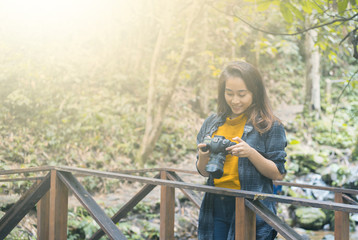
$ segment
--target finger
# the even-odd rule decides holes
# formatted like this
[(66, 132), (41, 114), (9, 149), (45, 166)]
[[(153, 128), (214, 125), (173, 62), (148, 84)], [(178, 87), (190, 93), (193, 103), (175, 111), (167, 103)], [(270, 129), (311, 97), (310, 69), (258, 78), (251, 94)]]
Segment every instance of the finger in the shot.
[(239, 143), (244, 142), (240, 137), (234, 137), (233, 139), (234, 141), (238, 141)]
[(202, 148), (207, 146), (207, 144), (203, 143), (201, 143), (197, 145), (198, 148)]
[(203, 153), (208, 153), (209, 151), (209, 149), (206, 150), (203, 148), (207, 147), (207, 144), (203, 143), (199, 143), (201, 144), (197, 144), (199, 145), (197, 146), (199, 151)]
[(234, 149), (236, 149), (234, 148), (238, 146), (234, 145), (229, 147), (228, 147), (224, 150), (228, 151), (232, 151)]
[(236, 148), (232, 151), (232, 155), (237, 156), (239, 155), (240, 150), (237, 148)]

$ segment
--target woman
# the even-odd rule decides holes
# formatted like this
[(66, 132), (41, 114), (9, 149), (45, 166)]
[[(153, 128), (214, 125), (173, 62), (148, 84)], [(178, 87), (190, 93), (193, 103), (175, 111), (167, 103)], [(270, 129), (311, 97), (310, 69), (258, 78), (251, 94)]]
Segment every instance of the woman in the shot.
[[(280, 122), (273, 114), (261, 76), (257, 69), (250, 64), (242, 61), (230, 63), (220, 75), (218, 90), (218, 105), (217, 114), (213, 114), (205, 120), (197, 136), (198, 152), (196, 165), (199, 173), (208, 178), (208, 184), (221, 187), (246, 190), (272, 194), (273, 190), (272, 180), (282, 180), (286, 172), (284, 164), (286, 155), (285, 150), (287, 143), (284, 128)], [(235, 233), (235, 197), (206, 193), (204, 197), (200, 211), (198, 232), (199, 240), (209, 240), (234, 239)], [(225, 159), (222, 178), (214, 179), (212, 175), (206, 171), (206, 166), (210, 158), (210, 151), (204, 150), (207, 145), (203, 143), (206, 136), (212, 137), (216, 135), (220, 135), (238, 144), (225, 148), (228, 153)], [(256, 239), (266, 240), (275, 238), (277, 232), (267, 224), (258, 216), (256, 216)], [(272, 212), (276, 213), (275, 202), (262, 201)]]

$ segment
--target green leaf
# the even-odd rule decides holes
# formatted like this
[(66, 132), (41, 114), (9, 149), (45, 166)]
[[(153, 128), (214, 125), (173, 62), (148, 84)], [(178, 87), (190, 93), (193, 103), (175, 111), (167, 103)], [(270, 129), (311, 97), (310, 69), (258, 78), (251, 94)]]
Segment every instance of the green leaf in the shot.
[(267, 10), (270, 6), (272, 3), (272, 1), (264, 1), (260, 3), (259, 3), (256, 9), (258, 12), (262, 12)]
[(329, 56), (328, 54), (329, 60), (330, 60), (336, 63), (337, 63), (337, 54), (335, 52), (331, 51), (330, 50)]
[(319, 4), (318, 6), (318, 1), (309, 1), (311, 0), (307, 1), (307, 3), (311, 9), (315, 9), (318, 13), (323, 13), (324, 11), (323, 5), (322, 8)]
[(302, 3), (302, 7), (303, 11), (307, 13), (307, 14), (311, 14), (312, 12), (312, 8), (310, 4), (307, 2), (309, 2), (308, 0), (304, 0)]
[(289, 10), (284, 2), (281, 2), (280, 6), (280, 10), (284, 18), (288, 23), (292, 23), (293, 21), (293, 16), (290, 10)]
[(291, 143), (288, 144), (292, 145), (295, 145), (300, 144), (300, 141), (295, 139), (289, 142)]
[(339, 0), (338, 2), (337, 0), (338, 11), (340, 15), (342, 15), (346, 9), (348, 5), (348, 0)]
[(256, 9), (258, 12), (262, 12), (265, 11), (270, 7), (271, 3), (272, 2), (266, 1), (268, 2), (263, 2), (258, 5)]
[(329, 45), (325, 42), (320, 41), (320, 42), (317, 43), (317, 44), (321, 50), (325, 51), (327, 49), (327, 45)]
[(304, 17), (300, 10), (293, 5), (289, 2), (286, 2), (285, 4), (288, 9), (293, 13), (294, 13), (295, 16), (301, 20), (304, 21)]

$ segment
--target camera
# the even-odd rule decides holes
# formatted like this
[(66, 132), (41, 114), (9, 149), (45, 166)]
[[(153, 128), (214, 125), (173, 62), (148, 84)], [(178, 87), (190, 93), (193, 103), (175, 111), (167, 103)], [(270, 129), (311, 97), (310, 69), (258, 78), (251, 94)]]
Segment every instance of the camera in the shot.
[(210, 159), (207, 165), (206, 166), (206, 171), (210, 173), (213, 177), (214, 178), (221, 178), (223, 175), (223, 168), (226, 157), (228, 153), (225, 149), (231, 146), (236, 145), (236, 143), (231, 141), (227, 139), (224, 136), (216, 135), (212, 138), (209, 136), (205, 136), (203, 144), (204, 142), (207, 146), (202, 148), (202, 151), (206, 152), (206, 151), (210, 150)]

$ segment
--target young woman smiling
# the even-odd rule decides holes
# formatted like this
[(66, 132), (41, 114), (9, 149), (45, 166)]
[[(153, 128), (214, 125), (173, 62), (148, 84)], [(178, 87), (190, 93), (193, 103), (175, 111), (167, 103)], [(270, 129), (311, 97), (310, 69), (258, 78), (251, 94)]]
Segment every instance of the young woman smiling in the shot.
[[(272, 180), (282, 180), (286, 172), (284, 164), (286, 155), (285, 148), (287, 144), (284, 127), (272, 111), (262, 78), (258, 70), (250, 64), (242, 61), (229, 63), (219, 77), (218, 96), (218, 106), (217, 113), (210, 116), (205, 120), (197, 136), (198, 152), (196, 165), (199, 173), (208, 179), (208, 184), (214, 186), (235, 189), (239, 189), (265, 193), (273, 193), (273, 187)], [(235, 197), (206, 193), (204, 197), (200, 211), (198, 233), (199, 240), (219, 240), (223, 239), (233, 240), (235, 235)], [(207, 145), (203, 143), (206, 136), (212, 137), (217, 134), (238, 144), (225, 148), (228, 153), (225, 160), (223, 170), (223, 177), (216, 179), (206, 170), (206, 166), (210, 158), (210, 151), (202, 151)], [(256, 239), (262, 240), (275, 239), (277, 232), (256, 215)], [(263, 200), (262, 203), (272, 211), (276, 214), (275, 203)]]

